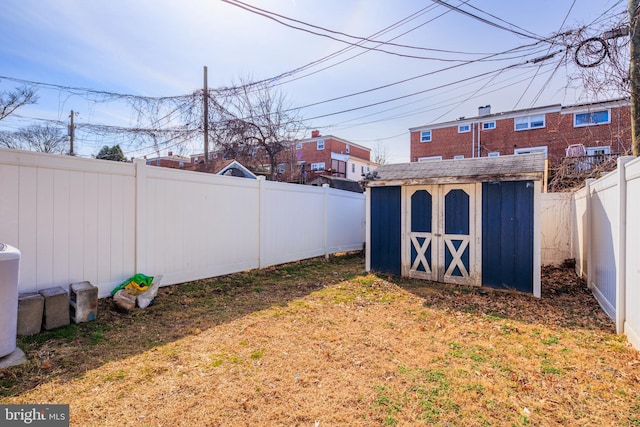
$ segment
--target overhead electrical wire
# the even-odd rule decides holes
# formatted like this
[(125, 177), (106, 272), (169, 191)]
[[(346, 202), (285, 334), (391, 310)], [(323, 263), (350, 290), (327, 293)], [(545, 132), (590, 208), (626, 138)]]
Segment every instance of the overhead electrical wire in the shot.
[[(450, 62), (458, 62), (461, 60), (453, 59), (449, 59), (405, 54), (375, 47), (366, 46), (361, 43), (352, 42), (326, 34), (289, 24), (270, 15), (250, 8), (242, 5), (243, 3), (233, 0), (221, 0), (224, 2), (235, 6), (267, 18), (287, 27), (305, 32), (322, 37), (328, 38), (351, 46), (360, 48), (369, 51), (375, 51), (385, 53), (391, 55), (413, 59), (437, 61)], [(390, 43), (366, 39), (361, 40), (364, 41), (386, 45)]]
[[(272, 15), (285, 20), (294, 22), (334, 34), (340, 35), (358, 40), (363, 42), (367, 42), (382, 45), (418, 50), (465, 55), (489, 55), (492, 53), (474, 52), (469, 52), (449, 50), (410, 45), (400, 44), (389, 41), (376, 40), (369, 37), (364, 37), (352, 35), (339, 31), (326, 28), (321, 26), (285, 16), (268, 10), (257, 7), (239, 0), (221, 0), (224, 2), (232, 5), (271, 19)], [(295, 29), (304, 30), (300, 28), (295, 27)], [(463, 3), (467, 3), (470, 0), (467, 0)], [(283, 23), (279, 21), (277, 23)]]
[(517, 31), (512, 28), (506, 27), (486, 19), (464, 10), (456, 6), (451, 5), (443, 0), (432, 0), (433, 2), (448, 8), (452, 10), (470, 17), (493, 27), (504, 30), (523, 37), (533, 39), (544, 42), (545, 38), (534, 34), (530, 32), (525, 33), (520, 31)]
[[(335, 124), (319, 126), (321, 128), (334, 128), (347, 129), (360, 126), (378, 123), (385, 121), (425, 114), (426, 112), (435, 111), (458, 104), (458, 102), (448, 102), (450, 101), (466, 97), (470, 100), (479, 96), (483, 96), (488, 93), (492, 94), (501, 90), (529, 80), (529, 77), (527, 77), (497, 88), (492, 88), (490, 92), (478, 93), (473, 98), (467, 94), (462, 94), (454, 97), (450, 97), (445, 101), (438, 103), (431, 103), (428, 107), (420, 109), (414, 109), (409, 112), (386, 117), (379, 119), (366, 122), (361, 122), (347, 126), (340, 126), (349, 122), (395, 110), (413, 104), (420, 102), (424, 102), (424, 99), (419, 100), (404, 104), (400, 106), (394, 107), (348, 120)], [(546, 74), (552, 71), (546, 71), (540, 74)], [(497, 82), (493, 85), (487, 85), (487, 87), (497, 85)], [(436, 122), (434, 118), (430, 123)]]
[[(542, 62), (537, 70), (535, 75), (530, 79), (529, 83), (525, 89), (521, 94), (518, 100), (515, 104), (513, 108), (515, 110), (526, 94), (533, 83), (536, 77), (538, 72), (542, 65)], [(563, 21), (558, 30), (558, 34), (562, 30), (574, 6), (575, 6), (576, 0), (573, 0), (571, 5), (563, 20)], [(546, 85), (550, 82), (551, 78), (546, 81), (547, 82), (542, 88), (538, 94), (531, 102), (529, 106), (532, 107), (534, 102), (538, 100), (541, 93), (546, 87)], [(549, 54), (552, 47), (550, 46), (547, 54)]]
[[(433, 71), (376, 87), (305, 105), (295, 108), (300, 109), (308, 108), (380, 90), (462, 66), (488, 60), (492, 57), (504, 56), (510, 52), (527, 49), (532, 50), (542, 42), (551, 44), (547, 53), (551, 50), (557, 39), (556, 36), (543, 38), (533, 33), (526, 35), (520, 31), (516, 31), (469, 13), (449, 4), (442, 0), (433, 0), (434, 2), (448, 8), (471, 16), (495, 27), (503, 29), (522, 36), (537, 40), (537, 42), (532, 44), (489, 55), (482, 58), (471, 60), (456, 59), (451, 61), (462, 62), (453, 66)], [(192, 100), (200, 95), (198, 91), (185, 95), (174, 96), (154, 97), (143, 96), (68, 86), (32, 81), (10, 77), (0, 76), (1, 79), (54, 89), (81, 96), (93, 95), (111, 100), (123, 99), (147, 101), (152, 102), (170, 100)], [(404, 99), (447, 87), (452, 87), (466, 81), (470, 81), (481, 77), (492, 76), (485, 86), (506, 70), (528, 64), (542, 63), (561, 52), (568, 50), (569, 46), (565, 49), (535, 60), (530, 60), (473, 76), (463, 79), (408, 94), (387, 99), (351, 108), (319, 115), (303, 120), (307, 122), (313, 120), (360, 110)], [(370, 47), (363, 47), (359, 43), (378, 43), (382, 45), (412, 49), (431, 50), (454, 54), (472, 54), (467, 52), (437, 50), (406, 45), (373, 39), (379, 33), (384, 34), (384, 29), (369, 38), (354, 36), (339, 32), (334, 32), (347, 37), (358, 39), (358, 43), (346, 42), (349, 46), (338, 52), (359, 48), (366, 49), (355, 56), (358, 56), (374, 49)], [(178, 129), (163, 129), (153, 126), (148, 128), (140, 127), (126, 127), (88, 124), (77, 125), (82, 130), (100, 131), (106, 134), (123, 133), (142, 133), (149, 132), (175, 134)], [(286, 83), (287, 76), (292, 76), (311, 64), (320, 64), (322, 59), (275, 77), (282, 84)], [(158, 124), (165, 119), (171, 121), (169, 117), (179, 110), (179, 105), (163, 117), (152, 120), (152, 124)], [(256, 84), (253, 82), (246, 85), (227, 88), (214, 89), (213, 93), (236, 89)], [(400, 21), (404, 23), (409, 22), (409, 18), (425, 12), (427, 8), (423, 8), (419, 11)], [(201, 131), (199, 128), (183, 129), (182, 132), (191, 132), (191, 137)], [(230, 4), (237, 3), (247, 5), (237, 0), (222, 0)], [(507, 24), (524, 32), (529, 32), (508, 22)], [(515, 57), (504, 57), (495, 60), (506, 61)], [(66, 122), (58, 121), (52, 121), (61, 126), (66, 125)], [(331, 32), (331, 30), (316, 26), (316, 28)], [(327, 61), (335, 57), (330, 55), (325, 57)], [(486, 14), (496, 19), (506, 23), (506, 22), (492, 15)], [(487, 13), (472, 6), (468, 5), (479, 11)], [(561, 63), (557, 63), (556, 72)], [(539, 91), (536, 100), (541, 95)], [(474, 92), (479, 93), (482, 88)], [(94, 98), (92, 102), (98, 102)], [(31, 118), (35, 121), (40, 119)], [(524, 54), (519, 57), (528, 55)], [(565, 22), (568, 17), (568, 12)], [(547, 86), (548, 82), (543, 87)]]

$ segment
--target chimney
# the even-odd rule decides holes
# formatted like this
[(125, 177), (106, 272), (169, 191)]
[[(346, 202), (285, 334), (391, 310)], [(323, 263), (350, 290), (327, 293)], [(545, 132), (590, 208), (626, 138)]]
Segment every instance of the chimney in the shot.
[(315, 138), (320, 136), (320, 134), (319, 130), (313, 130), (310, 137)]
[(482, 106), (478, 108), (478, 115), (481, 116), (485, 116), (491, 114), (491, 106), (489, 105), (485, 105), (487, 106)]

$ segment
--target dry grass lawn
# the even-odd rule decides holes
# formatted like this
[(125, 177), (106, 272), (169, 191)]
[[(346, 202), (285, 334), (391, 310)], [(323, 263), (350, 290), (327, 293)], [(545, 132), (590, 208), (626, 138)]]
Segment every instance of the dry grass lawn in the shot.
[(419, 425), (466, 426), (640, 426), (640, 356), (618, 335), (585, 286), (568, 269), (554, 268), (544, 271), (543, 298), (539, 300), (523, 294), (445, 285), (365, 274), (361, 254), (349, 254), (328, 260), (320, 259), (163, 288), (153, 306), (125, 314), (112, 310), (110, 299), (100, 300), (98, 320), (18, 340), (30, 361), (23, 366), (0, 370), (1, 403), (70, 403), (71, 426), (339, 426)]

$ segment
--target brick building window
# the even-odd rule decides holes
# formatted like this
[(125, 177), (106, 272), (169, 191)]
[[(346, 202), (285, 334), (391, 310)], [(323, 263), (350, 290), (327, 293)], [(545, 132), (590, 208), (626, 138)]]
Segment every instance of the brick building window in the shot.
[(432, 137), (431, 132), (430, 130), (426, 131), (422, 131), (421, 133), (420, 142), (431, 142)]
[(514, 130), (516, 131), (543, 128), (545, 127), (545, 115), (535, 115), (533, 116), (520, 117), (514, 119)]
[(514, 155), (519, 155), (537, 153), (541, 152), (544, 153), (545, 159), (548, 157), (548, 147), (546, 146), (538, 146), (540, 147), (518, 148), (514, 149)]
[(296, 144), (296, 150), (301, 150), (302, 148), (302, 142), (301, 144), (300, 142)]
[(324, 150), (325, 146), (325, 141), (323, 140), (318, 140), (317, 143), (317, 150)]
[(452, 158), (455, 160), (461, 160), (465, 158), (465, 156), (463, 155), (456, 155)]
[(319, 162), (315, 163), (311, 163), (310, 167), (311, 171), (324, 171), (325, 169), (325, 163), (323, 162)]
[(346, 145), (345, 151), (348, 155), (350, 152), (350, 146), (348, 145)]
[(486, 122), (482, 123), (482, 129), (485, 130), (495, 129), (496, 127), (496, 122), (494, 121), (490, 121), (492, 122)]
[(463, 125), (459, 125), (458, 128), (458, 133), (466, 133), (470, 132), (470, 124), (465, 124)]
[(610, 123), (610, 110), (601, 110), (603, 111), (598, 111), (582, 113), (578, 113), (574, 114), (574, 127), (591, 126), (593, 125), (606, 124)]

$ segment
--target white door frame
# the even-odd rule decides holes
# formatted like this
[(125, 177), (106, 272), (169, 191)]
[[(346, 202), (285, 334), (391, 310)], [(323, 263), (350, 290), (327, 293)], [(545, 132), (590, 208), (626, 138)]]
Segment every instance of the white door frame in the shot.
[[(410, 277), (442, 282), (477, 286), (481, 286), (481, 260), (482, 238), (481, 227), (482, 222), (481, 209), (481, 195), (482, 183), (472, 183), (470, 184), (440, 184), (407, 186), (403, 186), (402, 203), (403, 214), (402, 218), (403, 241), (402, 262), (402, 275)], [(456, 189), (463, 190), (469, 197), (469, 235), (445, 235), (445, 196), (451, 191)], [(411, 198), (414, 193), (423, 189), (432, 195), (432, 222), (431, 233), (419, 232), (411, 233)], [(469, 247), (469, 271), (461, 264), (461, 257), (466, 247)], [(454, 259), (445, 272), (445, 247), (449, 249)], [(418, 255), (412, 266), (411, 257), (412, 247), (416, 249)], [(431, 260), (427, 260), (423, 257), (430, 244), (431, 248)], [(461, 246), (456, 250), (451, 240), (462, 240)], [(456, 276), (452, 275), (457, 265), (463, 276)], [(418, 269), (420, 265), (427, 271), (422, 271)], [(421, 245), (418, 239), (424, 239)], [(427, 265), (424, 261), (430, 261)]]

